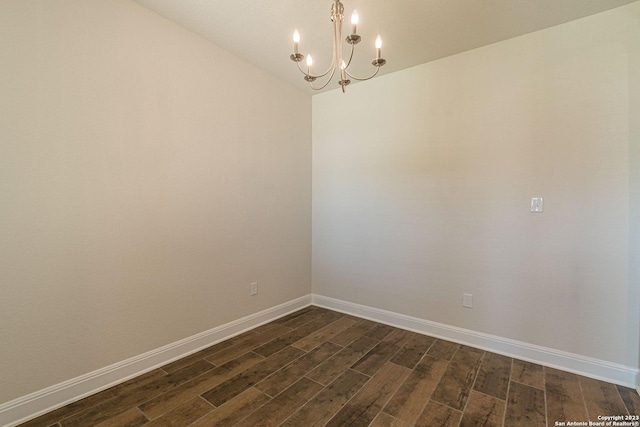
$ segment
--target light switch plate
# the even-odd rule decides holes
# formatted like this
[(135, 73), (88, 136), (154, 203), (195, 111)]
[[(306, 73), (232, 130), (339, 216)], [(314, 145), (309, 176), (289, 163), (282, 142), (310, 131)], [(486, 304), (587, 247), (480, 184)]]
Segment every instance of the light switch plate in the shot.
[(534, 213), (542, 213), (543, 211), (543, 198), (541, 197), (533, 197), (535, 198), (531, 198), (531, 212)]
[(473, 304), (472, 294), (463, 293), (463, 307), (468, 308), (472, 308)]

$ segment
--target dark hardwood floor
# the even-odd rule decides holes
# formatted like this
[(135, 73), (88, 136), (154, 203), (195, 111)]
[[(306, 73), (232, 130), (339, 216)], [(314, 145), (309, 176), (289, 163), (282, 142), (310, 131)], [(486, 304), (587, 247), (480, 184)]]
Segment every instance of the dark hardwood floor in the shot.
[(640, 397), (634, 390), (399, 329), (312, 306), (235, 337), (119, 385), (44, 415), (22, 425), (50, 427), (101, 426), (285, 426), (296, 427), (319, 426), (557, 426), (556, 422), (598, 420), (598, 416), (640, 415)]

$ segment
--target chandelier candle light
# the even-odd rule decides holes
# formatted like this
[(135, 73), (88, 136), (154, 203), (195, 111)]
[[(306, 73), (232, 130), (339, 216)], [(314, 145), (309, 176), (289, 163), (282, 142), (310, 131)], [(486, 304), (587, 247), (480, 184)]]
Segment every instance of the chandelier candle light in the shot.
[[(334, 0), (331, 9), (331, 20), (333, 24), (333, 58), (330, 67), (324, 72), (320, 74), (315, 74), (311, 73), (313, 62), (311, 55), (307, 55), (306, 60), (307, 70), (305, 71), (300, 64), (306, 57), (299, 52), (300, 34), (296, 28), (293, 35), (294, 49), (290, 59), (296, 63), (300, 71), (304, 74), (304, 78), (309, 84), (312, 89), (317, 90), (324, 89), (332, 79), (338, 67), (340, 67), (340, 79), (338, 83), (341, 87), (343, 92), (345, 92), (346, 87), (351, 81), (349, 78), (360, 81), (368, 80), (376, 76), (379, 70), (386, 62), (381, 56), (382, 41), (379, 34), (375, 40), (376, 56), (372, 63), (376, 70), (371, 76), (364, 78), (358, 78), (347, 72), (353, 57), (356, 44), (360, 42), (361, 38), (357, 33), (357, 27), (359, 18), (357, 10), (354, 10), (351, 17), (351, 34), (344, 39), (351, 46), (351, 50), (347, 63), (342, 58), (342, 24), (344, 17), (344, 7), (340, 0)], [(329, 76), (324, 84), (318, 87), (313, 85), (314, 80)]]

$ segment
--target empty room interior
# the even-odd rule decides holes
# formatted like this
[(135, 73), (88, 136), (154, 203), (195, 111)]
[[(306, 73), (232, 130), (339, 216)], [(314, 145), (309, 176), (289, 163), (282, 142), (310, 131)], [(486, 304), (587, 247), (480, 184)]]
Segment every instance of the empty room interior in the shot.
[[(270, 2), (207, 0), (0, 0), (0, 425), (7, 426), (338, 426), (640, 426), (640, 0), (448, 0), (327, 0)], [(355, 8), (360, 21), (349, 21)]]

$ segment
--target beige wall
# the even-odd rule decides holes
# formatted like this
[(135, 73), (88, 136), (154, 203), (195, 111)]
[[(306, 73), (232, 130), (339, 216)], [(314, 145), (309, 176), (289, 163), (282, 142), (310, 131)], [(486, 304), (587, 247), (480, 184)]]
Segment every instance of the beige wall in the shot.
[[(638, 228), (640, 105), (640, 2), (618, 9), (395, 73), (349, 88), (346, 96), (336, 90), (313, 97), (313, 293), (637, 368), (639, 331)], [(544, 214), (529, 213), (530, 197), (544, 197)], [(462, 293), (473, 293), (474, 309), (461, 307)]]
[[(0, 3), (0, 402), (4, 402), (310, 293), (311, 265), (311, 157), (311, 98), (131, 1), (117, 0), (13, 0)], [(249, 297), (249, 284), (259, 280), (259, 296)]]

